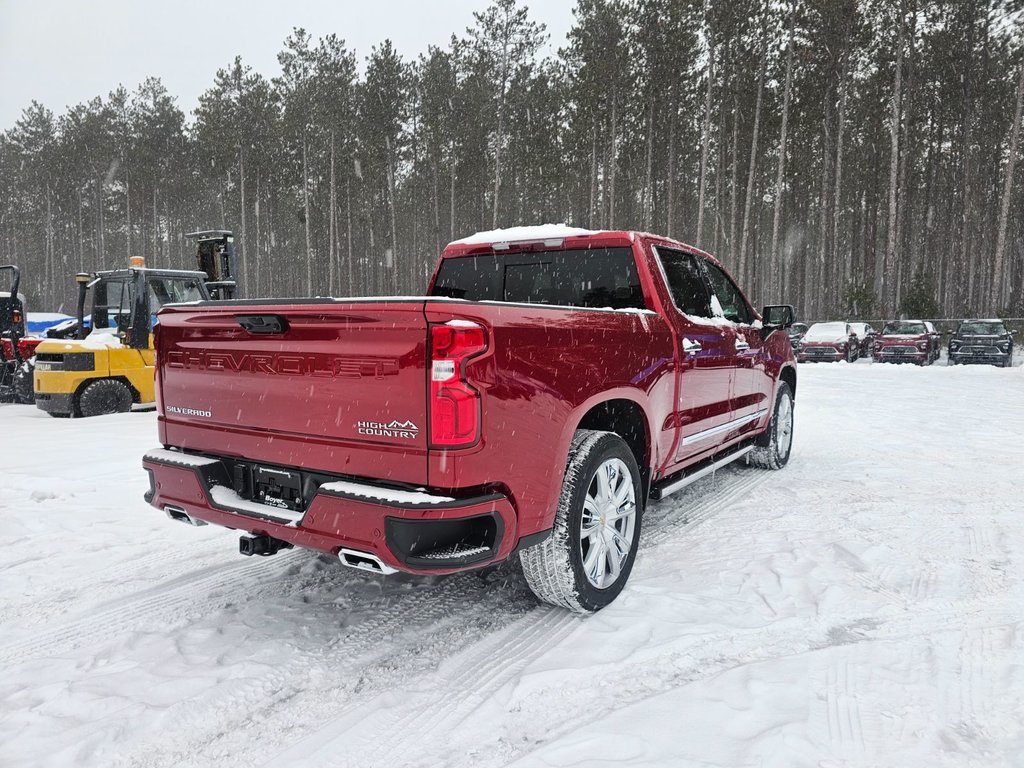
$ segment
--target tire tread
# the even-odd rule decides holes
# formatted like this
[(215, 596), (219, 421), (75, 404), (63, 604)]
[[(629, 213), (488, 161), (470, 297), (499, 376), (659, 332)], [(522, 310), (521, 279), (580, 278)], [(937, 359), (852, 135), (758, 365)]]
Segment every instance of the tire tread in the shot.
[(788, 455), (784, 457), (779, 457), (775, 438), (776, 420), (779, 400), (784, 396), (792, 398), (788, 383), (780, 380), (772, 414), (772, 418), (767, 428), (758, 440), (756, 447), (747, 454), (749, 464), (763, 469), (776, 470), (783, 468), (788, 461)]
[(520, 552), (519, 557), (523, 573), (530, 588), (538, 598), (547, 603), (565, 608), (577, 613), (591, 613), (582, 603), (576, 588), (572, 565), (569, 559), (570, 545), (569, 515), (571, 503), (578, 484), (587, 480), (581, 477), (588, 458), (604, 437), (615, 433), (581, 429), (576, 432), (571, 442), (567, 460), (566, 469), (551, 535), (541, 543)]

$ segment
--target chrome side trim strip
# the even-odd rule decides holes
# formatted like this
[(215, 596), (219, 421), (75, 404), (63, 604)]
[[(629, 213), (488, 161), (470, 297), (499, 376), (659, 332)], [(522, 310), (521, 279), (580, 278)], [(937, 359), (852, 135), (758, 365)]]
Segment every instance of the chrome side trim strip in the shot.
[(759, 419), (767, 413), (767, 409), (762, 409), (755, 412), (714, 427), (684, 437), (682, 441), (683, 445), (689, 445), (733, 430)]

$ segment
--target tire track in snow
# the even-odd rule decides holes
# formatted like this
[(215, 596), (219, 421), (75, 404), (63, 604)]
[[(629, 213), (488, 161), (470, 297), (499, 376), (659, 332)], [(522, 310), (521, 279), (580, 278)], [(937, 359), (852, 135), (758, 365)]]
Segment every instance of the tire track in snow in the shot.
[[(516, 649), (515, 669), (485, 677), (473, 660), (483, 658), (490, 669), (494, 660), (485, 644), (448, 662), (464, 668), (462, 673), (430, 687), (429, 692), (406, 698), (388, 708), (371, 709), (372, 716), (338, 718), (318, 734), (267, 760), (266, 765), (327, 766), (334, 768), (371, 768), (401, 763), (408, 768), (502, 765), (529, 752), (531, 748), (589, 723), (612, 715), (614, 711), (658, 694), (744, 666), (802, 654), (835, 651), (826, 631), (809, 635), (806, 626), (783, 627), (771, 624), (750, 631), (731, 629), (696, 637), (691, 647), (647, 654), (640, 652), (597, 682), (582, 677), (569, 687), (558, 681), (514, 699), (504, 713), (505, 730), (496, 732), (492, 743), (462, 743), (460, 732), (480, 733), (478, 728), (461, 729), (457, 727), (502, 686), (512, 682), (530, 662), (550, 649), (536, 647), (537, 638), (549, 636), (544, 632), (530, 636), (530, 645)], [(966, 615), (941, 608), (926, 615), (908, 616), (894, 609), (892, 619), (867, 632), (854, 642), (882, 641), (902, 635), (927, 636), (933, 632), (954, 630), (974, 621), (990, 622), (994, 614), (992, 602)], [(846, 751), (864, 752), (864, 728), (849, 671), (832, 672), (830, 725)], [(877, 614), (848, 616), (851, 625), (870, 626)], [(490, 642), (506, 639), (511, 646), (515, 632), (526, 631), (516, 624)], [(654, 667), (662, 671), (655, 686), (643, 672)], [(619, 692), (612, 704), (605, 693), (608, 689)], [(504, 733), (516, 734), (514, 743), (504, 738)], [(486, 688), (484, 697), (476, 695), (479, 688)]]
[(960, 724), (970, 731), (980, 730), (978, 723), (983, 722), (1000, 701), (1006, 701), (1006, 692), (999, 690), (1001, 681), (995, 673), (997, 665), (993, 663), (1000, 652), (1000, 648), (1005, 646), (1005, 635), (1013, 633), (1013, 628), (1005, 626), (984, 626), (964, 631), (960, 644), (960, 664), (957, 677), (958, 691), (958, 713)]
[[(482, 588), (476, 576), (468, 574), (450, 577), (437, 589), (424, 589), (398, 596), (377, 597), (367, 604), (357, 606), (355, 610), (369, 614), (366, 620), (347, 626), (344, 634), (322, 646), (292, 646), (287, 655), (276, 661), (269, 673), (255, 680), (239, 685), (237, 681), (205, 698), (194, 698), (171, 707), (169, 733), (118, 759), (119, 764), (153, 766), (180, 765), (221, 735), (252, 720), (303, 693), (311, 683), (317, 690), (350, 696), (360, 687), (360, 670), (373, 665), (398, 665), (405, 647), (392, 645), (397, 634), (410, 632), (410, 628), (429, 626), (447, 618), (459, 619), (459, 607), (471, 606), (473, 594)], [(330, 682), (322, 679), (326, 673)]]
[[(691, 647), (658, 654), (637, 654), (613, 673), (591, 683), (583, 678), (571, 687), (557, 685), (529, 691), (529, 699), (518, 698), (511, 703), (515, 710), (506, 710), (506, 730), (517, 737), (513, 744), (496, 735), (499, 744), (444, 744), (409, 766), (432, 766), (443, 763), (442, 755), (463, 755), (462, 762), (445, 762), (452, 768), (503, 765), (533, 750), (525, 745), (541, 745), (586, 724), (612, 716), (616, 710), (694, 682), (710, 679), (720, 674), (754, 664), (802, 655), (837, 651), (826, 632), (809, 634), (806, 626), (787, 627), (771, 624), (753, 630), (714, 632), (695, 638)], [(878, 613), (845, 617), (849, 626), (872, 627), (846, 645), (908, 637), (929, 638), (934, 634), (987, 626), (991, 621), (1015, 621), (1015, 611), (996, 600), (985, 600), (965, 612), (942, 607), (913, 616), (892, 606), (889, 618), (876, 625)], [(849, 673), (835, 673), (835, 692), (843, 692), (848, 698), (833, 711), (837, 730), (850, 748), (865, 749), (864, 728), (859, 709), (849, 696), (858, 689), (850, 685)], [(662, 671), (656, 686), (643, 681), (650, 678), (642, 673), (653, 667)], [(620, 692), (612, 705), (601, 692), (609, 690)], [(463, 692), (447, 691), (437, 698), (457, 699)], [(429, 744), (430, 734), (420, 733), (417, 738)], [(386, 765), (375, 762), (362, 762), (362, 766)], [(582, 714), (565, 717), (570, 711)], [(408, 744), (415, 744), (410, 734)]]
[(859, 693), (858, 677), (861, 671), (861, 665), (845, 657), (836, 659), (826, 667), (826, 685), (825, 704), (830, 742), (842, 754), (863, 754), (865, 745), (863, 723), (858, 699)]
[[(157, 548), (155, 552), (125, 560), (116, 559), (113, 564), (89, 573), (89, 583), (83, 587), (93, 593), (101, 589), (103, 596), (95, 608), (100, 608), (116, 599), (127, 599), (153, 588), (153, 584), (138, 588), (134, 582), (125, 582), (125, 574), (134, 574), (136, 570), (144, 569), (152, 574), (152, 580), (165, 583), (197, 570), (196, 560), (202, 557), (215, 555), (219, 552), (229, 551), (221, 539), (211, 539), (179, 547), (165, 546)], [(0, 622), (6, 623), (25, 618), (25, 625), (19, 629), (37, 631), (39, 625), (69, 605), (73, 607), (72, 615), (81, 611), (80, 607), (73, 604), (82, 598), (83, 585), (78, 583), (66, 587), (57, 592), (48, 592), (9, 608), (0, 617)]]
[(410, 710), (406, 715), (395, 718), (392, 712), (383, 711), (383, 721), (376, 724), (375, 733), (403, 734), (400, 739), (393, 740), (380, 759), (397, 765), (426, 735), (452, 732), (457, 724), (490, 699), (492, 695), (510, 680), (518, 676), (527, 665), (548, 649), (563, 639), (581, 624), (582, 618), (553, 607), (543, 606), (522, 623), (526, 626), (520, 633), (516, 624), (510, 627), (498, 637), (493, 636), (460, 657), (460, 672), (445, 682), (449, 691), (459, 691), (459, 696), (450, 698), (447, 706), (432, 706)]
[[(649, 510), (645, 513), (644, 528), (641, 535), (640, 550), (651, 549), (674, 535), (681, 524), (687, 529), (694, 528), (738, 500), (769, 479), (773, 473), (765, 470), (729, 468), (720, 471), (696, 483), (678, 496), (669, 498), (657, 504), (667, 508), (652, 518)], [(699, 494), (699, 500), (691, 505), (687, 503)], [(653, 527), (646, 527), (653, 522)]]
[(211, 565), (181, 575), (167, 582), (143, 590), (128, 597), (102, 603), (80, 616), (52, 627), (42, 627), (29, 638), (0, 647), (0, 666), (12, 665), (28, 660), (61, 654), (86, 645), (98, 644), (127, 632), (153, 628), (171, 628), (182, 616), (207, 612), (217, 606), (233, 600), (245, 600), (274, 590), (273, 577), (296, 564), (293, 551), (281, 555), (269, 562), (263, 557), (252, 563)]

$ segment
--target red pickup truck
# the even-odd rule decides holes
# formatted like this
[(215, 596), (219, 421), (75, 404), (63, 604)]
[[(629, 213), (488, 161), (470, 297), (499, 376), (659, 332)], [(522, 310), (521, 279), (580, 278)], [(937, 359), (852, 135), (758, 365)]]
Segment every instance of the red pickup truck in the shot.
[(382, 573), (444, 574), (481, 567), (518, 555), (528, 584), (541, 599), (582, 613), (601, 609), (621, 591), (635, 559), (646, 498), (660, 499), (737, 458), (776, 470), (789, 460), (797, 371), (786, 331), (794, 309), (778, 304), (759, 316), (718, 262), (706, 253), (667, 238), (627, 231), (589, 231), (549, 226), (499, 230), (452, 243), (443, 252), (425, 297), (222, 301), (164, 307), (155, 330), (159, 447), (146, 453), (143, 463), (151, 478), (146, 500), (175, 520), (197, 525), (211, 523), (249, 532), (239, 541), (242, 553), (268, 555), (293, 544), (332, 554), (349, 566)]

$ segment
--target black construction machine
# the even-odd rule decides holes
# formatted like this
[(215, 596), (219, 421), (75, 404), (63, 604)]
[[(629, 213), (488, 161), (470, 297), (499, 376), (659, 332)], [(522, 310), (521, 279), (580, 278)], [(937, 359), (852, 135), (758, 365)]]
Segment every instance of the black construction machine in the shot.
[(32, 372), (29, 362), (40, 339), (26, 338), (24, 296), (19, 293), (20, 269), (13, 265), (2, 265), (0, 269), (0, 276), (9, 275), (8, 290), (0, 290), (0, 402), (15, 402), (29, 404), (33, 402)]
[(228, 230), (205, 230), (186, 234), (185, 237), (196, 242), (197, 248), (196, 256), (197, 268), (208, 276), (206, 286), (212, 300), (235, 299), (237, 285), (236, 281), (237, 269), (233, 233)]

